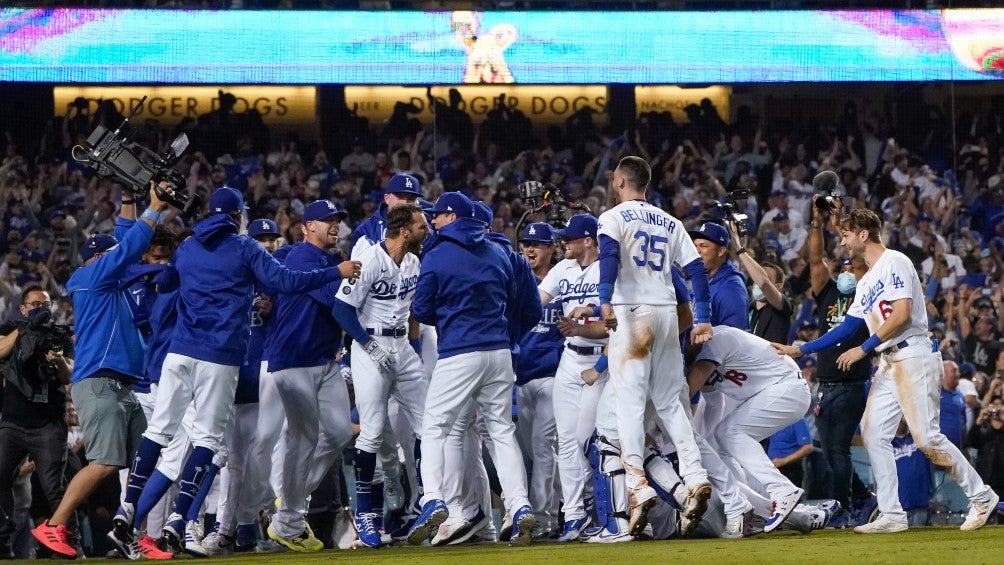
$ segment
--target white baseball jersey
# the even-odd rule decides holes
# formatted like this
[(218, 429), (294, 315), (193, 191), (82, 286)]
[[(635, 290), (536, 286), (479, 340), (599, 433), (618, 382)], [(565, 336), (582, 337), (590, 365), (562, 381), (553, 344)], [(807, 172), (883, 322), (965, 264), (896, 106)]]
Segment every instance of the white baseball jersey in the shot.
[[(599, 260), (595, 261), (584, 268), (574, 259), (565, 259), (556, 264), (548, 273), (538, 287), (542, 291), (553, 297), (553, 301), (561, 302), (563, 314), (567, 316), (575, 308), (581, 306), (593, 307), (599, 304), (598, 290), (599, 278)], [(574, 336), (567, 339), (566, 343), (581, 347), (589, 347), (602, 346), (607, 343), (607, 339), (587, 339), (580, 336)], [(596, 321), (592, 318), (586, 318), (581, 323)]]
[(668, 274), (674, 262), (682, 266), (700, 258), (682, 222), (660, 209), (644, 201), (632, 200), (621, 204), (603, 213), (599, 218), (598, 235), (611, 237), (620, 243), (620, 263), (611, 303), (615, 304), (676, 305), (675, 293), (671, 286), (667, 286)]
[(727, 326), (714, 326), (714, 338), (704, 344), (697, 360), (707, 360), (718, 366), (708, 380), (705, 386), (720, 390), (724, 394), (736, 400), (745, 401), (765, 389), (781, 381), (797, 379), (800, 375), (800, 371), (795, 361), (789, 357), (779, 355), (769, 342), (759, 337), (739, 329)]
[(857, 283), (855, 299), (848, 311), (848, 315), (863, 318), (866, 322), (869, 330), (873, 335), (892, 312), (892, 303), (897, 300), (908, 298), (912, 299), (909, 325), (898, 334), (888, 338), (875, 349), (880, 352), (912, 337), (926, 338), (928, 334), (928, 321), (923, 290), (917, 272), (909, 258), (902, 253), (894, 250), (886, 249), (875, 263)]
[(360, 253), (358, 260), (362, 262), (362, 269), (359, 277), (355, 279), (344, 279), (337, 295), (338, 299), (355, 307), (360, 324), (365, 328), (392, 327), (404, 326), (408, 321), (410, 307), (417, 284), (420, 268), (420, 261), (413, 253), (406, 253), (399, 266), (388, 254), (384, 242), (364, 249)]

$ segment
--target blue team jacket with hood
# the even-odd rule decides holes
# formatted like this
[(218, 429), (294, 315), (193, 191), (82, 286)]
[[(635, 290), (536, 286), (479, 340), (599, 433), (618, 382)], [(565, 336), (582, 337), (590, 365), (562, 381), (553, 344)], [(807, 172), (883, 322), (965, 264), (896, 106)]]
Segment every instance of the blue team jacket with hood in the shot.
[(378, 243), (384, 239), (386, 223), (386, 218), (388, 210), (385, 202), (380, 202), (378, 208), (374, 211), (373, 215), (358, 225), (353, 232), (350, 249), (354, 248), (357, 241), (361, 238), (365, 237), (373, 244)]
[(181, 278), (178, 299), (178, 323), (173, 336), (169, 352), (224, 365), (239, 366), (245, 361), (250, 333), (249, 313), (255, 285), (259, 282), (282, 293), (299, 293), (314, 289), (341, 278), (338, 269), (331, 269), (297, 272), (287, 269), (250, 237), (237, 235), (237, 225), (225, 214), (216, 214), (196, 223), (191, 236), (180, 245), (176, 253), (176, 265)]
[[(470, 352), (509, 349), (515, 344), (510, 327), (509, 318), (519, 320), (519, 328), (532, 328), (540, 319), (540, 304), (538, 295), (535, 300), (516, 300), (519, 294), (511, 260), (503, 248), (485, 238), (484, 223), (464, 216), (441, 229), (425, 250), (412, 310), (416, 318), (422, 323), (436, 326), (439, 338), (439, 359)], [(529, 288), (536, 294), (536, 286)]]

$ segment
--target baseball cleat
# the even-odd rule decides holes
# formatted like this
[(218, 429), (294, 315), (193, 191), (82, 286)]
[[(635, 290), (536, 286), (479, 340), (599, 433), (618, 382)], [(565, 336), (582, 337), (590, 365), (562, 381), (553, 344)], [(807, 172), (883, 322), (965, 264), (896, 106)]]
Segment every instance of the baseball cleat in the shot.
[(626, 532), (619, 532), (615, 533), (611, 532), (604, 527), (594, 527), (587, 530), (590, 535), (582, 540), (586, 543), (591, 543), (610, 544), (634, 541), (634, 537)]
[(827, 524), (826, 528), (833, 529), (842, 529), (851, 527), (851, 513), (846, 509), (841, 508), (841, 510), (834, 515)]
[(640, 487), (629, 490), (630, 514), (628, 532), (631, 536), (636, 536), (642, 532), (648, 523), (648, 513), (656, 505), (657, 492), (646, 483), (643, 483)]
[(160, 549), (157, 544), (157, 540), (145, 534), (137, 540), (137, 546), (139, 551), (146, 559), (155, 560), (164, 560), (173, 558), (174, 554)]
[(562, 532), (557, 541), (561, 543), (567, 542), (578, 541), (583, 532), (585, 531), (589, 524), (589, 519), (584, 517), (565, 521)]
[(162, 537), (165, 544), (166, 550), (178, 555), (184, 551), (185, 522), (181, 515), (175, 512), (170, 515), (162, 531)]
[(395, 477), (385, 477), (384, 486), (384, 498), (388, 511), (395, 511), (400, 509), (404, 506), (405, 502), (404, 490), (399, 476)]
[(503, 518), (503, 522), (500, 530), (498, 534), (498, 538), (500, 541), (508, 539), (512, 537), (513, 520), (512, 515), (506, 512)]
[(776, 529), (786, 520), (788, 516), (793, 510), (804, 493), (803, 489), (797, 488), (789, 494), (772, 501), (773, 512), (765, 523), (764, 532), (768, 533)]
[(857, 526), (864, 525), (878, 518), (878, 504), (877, 497), (870, 492), (867, 497), (856, 499), (852, 502), (852, 525)]
[(708, 503), (712, 493), (712, 485), (708, 482), (703, 482), (688, 490), (688, 494), (681, 512), (686, 518), (692, 522), (700, 522), (704, 515), (707, 509)]
[(971, 502), (970, 508), (965, 521), (959, 528), (964, 531), (970, 531), (978, 529), (984, 526), (990, 517), (997, 509), (1000, 499), (998, 494), (991, 490), (989, 499), (985, 501), (979, 502), (975, 501)]
[(217, 531), (212, 531), (204, 537), (202, 541), (197, 543), (189, 543), (186, 539), (186, 552), (192, 555), (200, 557), (205, 557), (225, 555), (232, 555), (234, 551), (233, 537), (222, 534)]
[(751, 536), (750, 525), (753, 515), (753, 509), (746, 512), (726, 518), (725, 530), (718, 537), (725, 539), (738, 539)]
[(466, 542), (478, 531), (485, 526), (486, 516), (481, 507), (479, 505), (477, 514), (472, 519), (462, 519), (461, 521), (451, 524), (441, 524), (431, 542), (433, 546), (456, 545)]
[(130, 560), (138, 560), (144, 557), (140, 551), (136, 540), (131, 531), (131, 526), (127, 531), (121, 528), (114, 527), (106, 536), (113, 545), (120, 556)]
[(298, 535), (289, 538), (283, 537), (277, 534), (271, 524), (267, 529), (267, 533), (269, 538), (280, 545), (293, 551), (304, 553), (311, 553), (320, 551), (324, 548), (323, 544), (306, 529)]
[(391, 530), (390, 534), (392, 541), (405, 541), (408, 537), (410, 531), (417, 519), (417, 515), (413, 514), (402, 516), (400, 525), (392, 530)]
[(414, 545), (418, 545), (430, 539), (433, 533), (449, 516), (449, 512), (445, 504), (442, 500), (436, 499), (424, 503), (421, 514), (416, 519), (414, 524), (408, 534), (407, 539), (408, 543)]
[(513, 523), (512, 532), (509, 544), (511, 546), (524, 546), (529, 545), (532, 541), (532, 531), (536, 520), (532, 508), (528, 505), (524, 505), (517, 510), (513, 516)]
[(196, 557), (207, 557), (208, 554), (203, 553), (200, 545), (201, 541), (204, 537), (203, 529), (199, 520), (193, 520), (185, 523), (185, 530), (184, 545), (186, 553)]
[(365, 547), (374, 548), (380, 548), (382, 543), (380, 530), (377, 523), (380, 517), (378, 513), (374, 512), (365, 512), (356, 514), (353, 522), (361, 545)]
[(878, 518), (871, 522), (854, 528), (854, 533), (865, 534), (896, 533), (908, 530), (908, 524), (905, 520), (901, 521), (892, 519), (880, 514)]
[(233, 546), (234, 552), (254, 552), (257, 548), (257, 534), (255, 524), (239, 524), (236, 529)]

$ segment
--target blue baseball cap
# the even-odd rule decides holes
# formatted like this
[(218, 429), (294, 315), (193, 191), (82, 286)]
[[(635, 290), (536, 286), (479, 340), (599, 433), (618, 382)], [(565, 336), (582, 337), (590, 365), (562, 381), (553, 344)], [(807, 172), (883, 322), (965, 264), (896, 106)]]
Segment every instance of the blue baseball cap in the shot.
[(703, 222), (698, 229), (687, 231), (692, 239), (705, 239), (724, 247), (728, 245), (730, 239), (727, 229), (722, 225), (711, 222)]
[(541, 222), (534, 222), (525, 227), (522, 237), (518, 240), (521, 242), (528, 242), (549, 244), (553, 244), (554, 240), (554, 231), (549, 224)]
[(570, 218), (567, 225), (564, 229), (555, 230), (555, 234), (559, 237), (570, 240), (588, 237), (597, 238), (598, 220), (590, 214), (578, 214)]
[(337, 206), (329, 200), (317, 200), (307, 205), (304, 209), (302, 219), (304, 223), (311, 221), (321, 221), (333, 218), (340, 220), (344, 219), (349, 215), (343, 210), (339, 210)]
[(279, 237), (280, 233), (277, 225), (273, 220), (267, 219), (257, 219), (252, 222), (248, 229), (248, 236), (254, 238), (265, 236)]
[(488, 205), (483, 202), (478, 201), (473, 203), (474, 205), (474, 218), (488, 225), (493, 224), (494, 216), (492, 209)]
[(421, 195), (419, 191), (420, 184), (417, 178), (409, 174), (400, 173), (395, 175), (389, 180), (383, 194), (409, 194), (417, 196)]
[(226, 213), (225, 214), (247, 210), (248, 208), (245, 204), (241, 192), (234, 188), (224, 186), (216, 189), (210, 196), (209, 203), (210, 214)]
[(445, 192), (437, 200), (432, 210), (432, 214), (453, 213), (460, 217), (474, 217), (474, 207), (473, 203), (469, 198), (458, 192)]
[(82, 260), (85, 262), (92, 258), (95, 254), (106, 252), (119, 244), (117, 239), (111, 235), (107, 234), (94, 234), (87, 239), (80, 250)]

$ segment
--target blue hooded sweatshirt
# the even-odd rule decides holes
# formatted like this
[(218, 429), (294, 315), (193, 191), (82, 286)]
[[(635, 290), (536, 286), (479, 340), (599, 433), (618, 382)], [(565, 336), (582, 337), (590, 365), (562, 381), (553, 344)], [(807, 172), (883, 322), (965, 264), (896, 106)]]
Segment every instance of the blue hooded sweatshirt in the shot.
[[(414, 316), (422, 323), (436, 326), (439, 337), (438, 353), (440, 359), (471, 352), (510, 349), (512, 345), (506, 311), (511, 298), (518, 295), (511, 261), (502, 248), (485, 238), (484, 224), (472, 218), (461, 217), (443, 228), (424, 253), (421, 270), (412, 309)], [(520, 305), (525, 310), (511, 313), (521, 320), (532, 319), (528, 327), (533, 327), (540, 318), (539, 296), (535, 312), (530, 305)]]
[(146, 360), (146, 375), (144, 380), (153, 383), (159, 382), (163, 363), (169, 349), (172, 337), (177, 321), (177, 309), (179, 277), (176, 269), (169, 265), (154, 278), (155, 291), (149, 311), (149, 325), (151, 329)]
[[(333, 360), (342, 346), (341, 329), (331, 311), (340, 284), (340, 280), (307, 293), (287, 293), (273, 296), (274, 306), (263, 358), (268, 361), (268, 371), (273, 372), (290, 368), (323, 366)], [(329, 253), (310, 243), (301, 243), (290, 251), (284, 261), (285, 266), (294, 271), (307, 271), (320, 268), (335, 267), (343, 260), (337, 253)]]
[(388, 208), (386, 202), (381, 202), (373, 215), (358, 225), (353, 232), (350, 249), (354, 248), (357, 241), (362, 238), (368, 239), (371, 245), (378, 243), (384, 240), (385, 231)]
[[(256, 288), (255, 294), (250, 313), (250, 339), (245, 360), (239, 370), (237, 387), (235, 393), (235, 404), (259, 403), (259, 392), (260, 370), (265, 348), (267, 335), (271, 329), (275, 304), (275, 297), (279, 294), (272, 290), (265, 288)], [(282, 264), (291, 251), (303, 242), (280, 247), (271, 255)], [(267, 295), (273, 302), (273, 310), (267, 315), (261, 311), (260, 301), (261, 295)]]
[(286, 268), (250, 237), (237, 235), (237, 225), (226, 214), (215, 214), (194, 225), (193, 236), (182, 242), (176, 253), (176, 265), (180, 275), (180, 285), (178, 305), (178, 324), (175, 330), (169, 352), (224, 365), (239, 366), (245, 361), (250, 333), (250, 310), (255, 284), (260, 282), (281, 292), (294, 293), (312, 290), (342, 278), (337, 268), (304, 272), (296, 272)]
[[(524, 257), (513, 249), (511, 240), (503, 234), (494, 232), (485, 233), (485, 238), (499, 245), (512, 265), (516, 288), (516, 294), (510, 297), (506, 305), (506, 315), (509, 325), (508, 329), (511, 347), (515, 356), (519, 355), (520, 349), (519, 343), (525, 334), (536, 327), (541, 320), (541, 307), (538, 289), (539, 281), (534, 275), (531, 267)], [(532, 311), (536, 311), (536, 315), (531, 315)]]
[(722, 265), (709, 280), (709, 289), (711, 297), (712, 307), (711, 324), (729, 326), (746, 331), (750, 331), (748, 315), (748, 292), (746, 288), (744, 275), (737, 270), (733, 262), (729, 260)]
[(153, 235), (153, 229), (143, 221), (136, 223), (124, 233), (118, 244), (96, 260), (77, 269), (66, 283), (67, 292), (72, 296), (76, 328), (75, 361), (71, 380), (75, 383), (91, 376), (100, 369), (107, 369), (139, 379), (143, 376), (145, 346), (140, 332), (134, 324), (128, 296), (120, 287), (120, 282), (129, 266), (135, 264), (146, 250)]
[[(516, 385), (522, 385), (539, 378), (553, 377), (556, 373), (566, 339), (557, 328), (556, 323), (563, 314), (563, 308), (560, 301), (555, 300), (542, 307), (542, 315), (536, 326), (522, 336), (519, 345), (519, 354), (515, 361)], [(531, 288), (536, 292), (539, 301), (539, 293), (535, 286)], [(534, 277), (538, 286), (542, 279)]]

